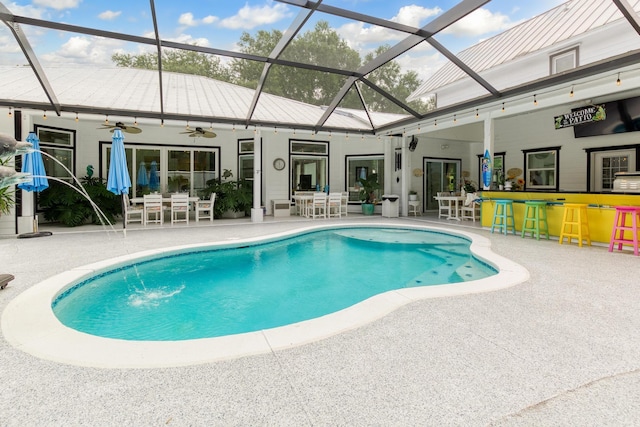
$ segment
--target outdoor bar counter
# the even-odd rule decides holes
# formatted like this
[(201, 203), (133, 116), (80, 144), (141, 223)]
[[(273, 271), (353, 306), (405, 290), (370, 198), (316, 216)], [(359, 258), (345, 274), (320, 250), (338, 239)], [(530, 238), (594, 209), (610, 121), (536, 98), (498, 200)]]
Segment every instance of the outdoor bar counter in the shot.
[(481, 217), (482, 227), (491, 228), (495, 204), (491, 200), (500, 199), (513, 200), (514, 218), (517, 232), (521, 232), (525, 206), (524, 201), (547, 201), (547, 211), (549, 234), (557, 238), (560, 234), (564, 209), (564, 203), (579, 203), (588, 205), (587, 212), (590, 233), (592, 242), (609, 243), (614, 220), (615, 206), (640, 206), (640, 193), (602, 193), (519, 191), (483, 191), (479, 193), (482, 199), (481, 208)]

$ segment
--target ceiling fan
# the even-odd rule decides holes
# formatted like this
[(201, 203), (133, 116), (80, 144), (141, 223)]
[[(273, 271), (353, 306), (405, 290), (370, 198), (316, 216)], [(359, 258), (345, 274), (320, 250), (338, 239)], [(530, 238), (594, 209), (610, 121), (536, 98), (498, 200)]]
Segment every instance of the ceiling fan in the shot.
[(133, 134), (138, 134), (142, 132), (143, 131), (139, 128), (134, 126), (128, 126), (121, 122), (116, 122), (114, 125), (104, 124), (103, 127), (97, 129), (110, 129), (110, 132), (112, 132), (117, 128), (121, 129), (123, 132)]
[(214, 138), (218, 135), (215, 133), (211, 131), (205, 130), (201, 127), (196, 127), (195, 129), (189, 130), (185, 132), (181, 132), (181, 134), (188, 134), (189, 137), (197, 137)]

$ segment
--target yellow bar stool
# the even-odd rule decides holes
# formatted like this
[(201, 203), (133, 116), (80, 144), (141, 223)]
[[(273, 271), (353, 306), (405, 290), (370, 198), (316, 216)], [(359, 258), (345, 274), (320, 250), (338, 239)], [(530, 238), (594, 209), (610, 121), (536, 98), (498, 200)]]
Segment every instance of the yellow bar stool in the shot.
[(559, 243), (562, 244), (565, 237), (567, 238), (567, 243), (571, 245), (571, 238), (577, 238), (579, 247), (582, 247), (583, 240), (586, 240), (588, 245), (591, 245), (588, 222), (587, 211), (587, 204), (565, 203), (561, 232), (559, 238)]
[(523, 221), (521, 237), (524, 238), (527, 232), (531, 232), (531, 237), (535, 237), (538, 241), (540, 238), (540, 233), (545, 233), (547, 241), (549, 237), (546, 206), (546, 202), (542, 201), (526, 201), (525, 204), (524, 220)]
[(513, 210), (513, 200), (496, 199), (495, 202), (493, 221), (491, 229), (492, 234), (497, 226), (499, 232), (507, 235), (509, 228), (511, 229), (514, 235), (516, 234)]

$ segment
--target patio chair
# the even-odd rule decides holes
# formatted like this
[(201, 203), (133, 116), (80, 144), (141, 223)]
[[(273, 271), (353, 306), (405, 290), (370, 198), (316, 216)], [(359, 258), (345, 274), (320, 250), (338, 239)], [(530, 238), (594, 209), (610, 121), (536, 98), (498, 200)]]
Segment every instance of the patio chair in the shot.
[[(189, 223), (189, 203), (188, 194), (184, 193), (177, 194), (171, 194), (171, 222), (172, 226), (174, 223), (181, 222)], [(181, 218), (182, 215), (185, 218)]]
[(467, 198), (464, 203), (460, 209), (461, 219), (471, 219), (474, 223), (477, 217), (479, 220), (480, 212), (480, 204), (476, 201), (478, 198), (476, 193), (468, 193)]
[(144, 224), (143, 217), (144, 211), (143, 206), (135, 205), (131, 205), (129, 197), (127, 194), (124, 194), (124, 219), (126, 224), (133, 223), (137, 223)]
[[(162, 194), (148, 194), (143, 196), (144, 224), (145, 225), (152, 223), (162, 224), (164, 220), (164, 216), (162, 200)], [(154, 219), (150, 219), (150, 215), (152, 215)]]
[(307, 217), (310, 217), (314, 219), (317, 217), (321, 217), (326, 218), (326, 214), (327, 210), (326, 207), (327, 197), (326, 193), (314, 193), (312, 201), (307, 204)]
[(450, 203), (446, 200), (441, 200), (440, 197), (450, 196), (450, 193), (446, 193), (438, 192), (436, 194), (436, 199), (438, 202), (438, 217), (446, 217), (448, 218), (452, 216), (451, 207)]
[(214, 207), (215, 203), (216, 193), (211, 193), (210, 199), (206, 200), (200, 200), (196, 202), (195, 207), (195, 219), (197, 223), (201, 219), (209, 219), (212, 223), (214, 219)]
[(335, 217), (341, 217), (342, 209), (342, 193), (330, 193), (328, 197), (327, 203), (326, 207), (327, 211), (326, 213), (328, 218)]
[(348, 216), (348, 203), (349, 195), (347, 191), (341, 193), (341, 209), (340, 207), (341, 212), (344, 216)]

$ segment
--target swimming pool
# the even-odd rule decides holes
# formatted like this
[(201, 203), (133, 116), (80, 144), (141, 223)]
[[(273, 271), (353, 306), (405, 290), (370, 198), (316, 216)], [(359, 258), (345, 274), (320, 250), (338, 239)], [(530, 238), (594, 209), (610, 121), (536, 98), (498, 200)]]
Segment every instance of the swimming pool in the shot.
[[(518, 264), (491, 251), (489, 239), (462, 229), (455, 230), (426, 226), (404, 221), (385, 223), (385, 227), (439, 231), (462, 237), (471, 242), (470, 248), (474, 256), (492, 266), (498, 271), (497, 275), (458, 284), (408, 287), (382, 293), (331, 314), (284, 326), (252, 332), (209, 338), (174, 341), (146, 341), (105, 338), (77, 331), (62, 324), (53, 313), (52, 303), (62, 293), (91, 276), (135, 262), (174, 254), (181, 251), (216, 248), (223, 249), (245, 244), (266, 243), (289, 238), (310, 232), (336, 228), (326, 224), (291, 223), (279, 224), (275, 233), (271, 228), (255, 228), (251, 233), (258, 236), (235, 239), (233, 229), (209, 232), (212, 243), (192, 244), (176, 247), (156, 247), (146, 250), (71, 268), (29, 287), (10, 301), (2, 313), (1, 324), (4, 338), (13, 346), (34, 356), (61, 363), (102, 368), (148, 368), (185, 366), (272, 352), (320, 340), (364, 326), (407, 304), (429, 298), (457, 296), (503, 289), (525, 281), (529, 276), (528, 271)], [(154, 235), (166, 232), (165, 230), (145, 231), (143, 241), (152, 244)], [(379, 222), (350, 222), (351, 228), (380, 226)]]
[(241, 244), (234, 248), (189, 250), (132, 263), (102, 272), (73, 285), (54, 300), (53, 309), (59, 320), (65, 325), (83, 332), (104, 337), (132, 340), (183, 340), (214, 337), (257, 331), (300, 322), (339, 311), (378, 294), (402, 288), (448, 284), (485, 278), (498, 273), (494, 268), (474, 257), (469, 249), (470, 241), (462, 237), (434, 231), (370, 227), (366, 228), (341, 228), (311, 232), (269, 243)]

